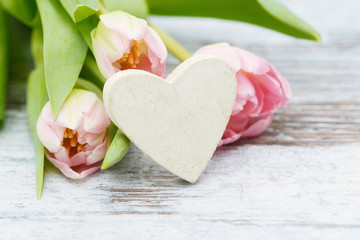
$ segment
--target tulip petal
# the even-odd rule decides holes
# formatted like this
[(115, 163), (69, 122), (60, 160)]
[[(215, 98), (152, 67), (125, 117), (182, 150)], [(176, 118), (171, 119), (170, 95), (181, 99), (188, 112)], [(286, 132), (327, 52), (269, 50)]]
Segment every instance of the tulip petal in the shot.
[(217, 44), (213, 44), (205, 46), (196, 51), (194, 55), (201, 55), (199, 54), (212, 55), (218, 57), (227, 63), (234, 71), (234, 72), (238, 72), (242, 67), (242, 60), (238, 58), (238, 55), (228, 43), (215, 43)]
[(281, 107), (285, 106), (288, 103), (291, 98), (291, 90), (289, 82), (270, 64), (270, 66), (269, 64), (271, 70), (268, 74), (275, 79), (277, 79), (281, 85), (284, 92), (285, 97), (282, 102)]
[(87, 160), (86, 164), (89, 165), (97, 162), (101, 160), (105, 157), (106, 152), (108, 143), (108, 138), (106, 137), (103, 143), (97, 146), (96, 147), (88, 157)]
[(238, 84), (237, 96), (242, 99), (247, 99), (252, 97), (255, 96), (255, 90), (253, 85), (247, 76), (241, 71), (239, 71), (236, 75), (237, 80)]
[(90, 112), (98, 99), (95, 93), (79, 89), (73, 89), (60, 109), (58, 117), (56, 121), (56, 125), (63, 126), (70, 129), (78, 129), (82, 122), (84, 117), (84, 113)]
[(254, 74), (259, 75), (265, 74), (270, 71), (270, 67), (268, 66), (268, 62), (264, 59), (248, 51), (241, 49), (233, 47), (233, 51), (237, 54), (237, 59), (240, 59), (241, 63), (241, 70), (250, 73)]
[(113, 31), (113, 30), (108, 28), (101, 22), (99, 22), (98, 27), (94, 30), (92, 32), (92, 38), (96, 40), (105, 50), (107, 56), (112, 63), (116, 61), (122, 57), (125, 52), (129, 53), (130, 51), (130, 46), (132, 39), (128, 39), (118, 33)]
[(266, 74), (266, 75), (255, 76), (254, 78), (264, 92), (264, 94), (268, 96), (270, 98), (275, 102), (282, 102), (285, 96), (284, 97), (284, 92), (278, 80)]
[[(145, 71), (152, 72), (152, 63), (149, 58), (148, 53), (146, 54), (141, 54), (139, 59), (139, 63), (136, 65), (136, 69), (139, 69)], [(157, 73), (156, 75), (158, 75)]]
[(105, 131), (108, 127), (110, 125), (110, 121), (108, 117), (102, 102), (98, 99), (97, 99), (91, 109), (90, 112), (84, 112), (84, 131), (88, 133), (101, 133)]
[(91, 165), (88, 165), (82, 164), (71, 168), (74, 172), (79, 174), (80, 175), (79, 178), (80, 179), (84, 178), (90, 174), (100, 169), (101, 165), (101, 162), (97, 162)]
[(244, 110), (244, 106), (247, 102), (247, 101), (255, 96), (255, 90), (252, 84), (245, 74), (244, 75), (240, 70), (236, 75), (238, 84), (237, 95), (237, 97), (233, 108), (232, 115), (236, 114)]
[(249, 128), (244, 131), (242, 136), (245, 137), (254, 137), (260, 135), (265, 129), (269, 127), (272, 122), (273, 116), (274, 115), (271, 115), (264, 119), (261, 119), (250, 125)]
[(264, 103), (263, 108), (259, 116), (265, 116), (274, 114), (277, 109), (278, 106), (277, 105), (273, 100), (272, 98), (266, 95), (264, 95)]
[(237, 141), (242, 135), (241, 133), (237, 133), (233, 131), (230, 129), (226, 129), (224, 133), (222, 138), (219, 143), (218, 146), (219, 147), (223, 145), (231, 143)]
[(59, 151), (56, 152), (51, 155), (50, 153), (47, 153), (48, 156), (52, 156), (62, 162), (68, 164), (70, 164), (70, 161), (69, 156), (66, 150), (63, 146), (60, 146), (60, 147)]
[[(83, 133), (82, 136), (79, 133), (79, 140), (78, 140), (80, 144), (84, 144), (86, 143), (89, 147), (93, 148), (100, 144), (104, 141), (104, 139), (107, 134), (106, 128), (105, 128), (102, 133), (98, 134), (87, 133)], [(80, 138), (82, 138), (84, 139), (84, 141), (81, 139), (83, 141), (80, 141)]]
[[(82, 164), (86, 164), (86, 161), (89, 154), (88, 152), (79, 152), (73, 156), (70, 160), (69, 166), (72, 167), (74, 167)], [(58, 157), (57, 159), (59, 159)]]
[(53, 153), (59, 151), (60, 147), (61, 147), (61, 141), (58, 137), (56, 133), (48, 122), (45, 115), (47, 115), (52, 119), (49, 101), (44, 107), (37, 122), (37, 132), (39, 139), (42, 143), (49, 151)]
[[(108, 57), (106, 52), (100, 43), (94, 38), (91, 40), (93, 41), (93, 45), (94, 55), (98, 66), (101, 73), (105, 78), (109, 78), (112, 75), (116, 73), (116, 72), (112, 63)], [(117, 69), (118, 71), (121, 69)]]
[(114, 30), (120, 36), (122, 36), (130, 40), (134, 39), (135, 40), (140, 40), (144, 38), (144, 35), (148, 27), (146, 21), (142, 19), (138, 18), (135, 17), (125, 12), (121, 11), (114, 11), (107, 14), (99, 16), (101, 21), (107, 28)]
[(148, 47), (155, 56), (156, 54), (158, 61), (159, 59), (159, 64), (165, 64), (165, 63), (167, 56), (167, 50), (164, 44), (158, 34), (150, 27), (148, 27), (148, 31), (145, 34), (144, 39), (147, 44)]
[(240, 132), (244, 130), (247, 126), (249, 119), (249, 117), (245, 114), (240, 113), (240, 114), (233, 115), (231, 116), (227, 126), (226, 129), (230, 129), (235, 132)]
[(264, 93), (263, 91), (255, 81), (252, 83), (255, 90), (256, 96), (252, 97), (254, 98), (249, 99), (248, 103), (245, 105), (244, 110), (249, 116), (250, 117), (256, 117), (263, 111), (264, 101)]
[(151, 63), (151, 72), (160, 77), (165, 78), (166, 76), (166, 66), (165, 62), (161, 63), (161, 59), (159, 59), (157, 53), (153, 52), (150, 48), (148, 51), (148, 56), (149, 60)]
[(90, 165), (81, 164), (81, 165), (74, 167), (70, 167), (69, 165), (54, 158), (48, 157), (49, 161), (53, 163), (66, 177), (73, 179), (81, 179), (98, 170), (101, 166), (101, 162), (98, 162), (94, 164)]

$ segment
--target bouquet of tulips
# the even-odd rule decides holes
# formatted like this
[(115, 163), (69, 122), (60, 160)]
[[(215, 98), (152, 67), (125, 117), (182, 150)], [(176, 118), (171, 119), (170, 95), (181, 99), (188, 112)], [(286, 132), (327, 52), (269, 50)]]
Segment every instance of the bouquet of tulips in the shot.
[[(163, 78), (166, 78), (166, 60), (168, 51), (182, 62), (192, 55), (166, 33), (146, 20), (150, 14), (163, 15), (213, 17), (246, 22), (275, 30), (295, 37), (318, 41), (321, 37), (314, 29), (294, 15), (282, 5), (274, 0), (196, 0), (41, 0), (0, 0), (0, 122), (5, 119), (5, 104), (8, 61), (8, 37), (10, 28), (9, 19), (10, 15), (32, 29), (31, 48), (35, 69), (29, 74), (27, 88), (27, 106), (28, 118), (36, 153), (38, 199), (41, 195), (44, 176), (44, 162), (48, 160), (66, 176), (73, 179), (83, 178), (99, 169), (106, 169), (120, 161), (129, 149), (131, 142), (108, 118), (102, 100), (102, 90), (107, 79), (117, 72), (129, 69), (138, 69), (149, 72)], [(226, 62), (235, 73), (238, 84), (237, 96), (228, 125), (218, 146), (236, 141), (242, 137), (250, 137), (258, 135), (270, 125), (275, 111), (288, 103), (291, 93), (289, 83), (268, 61), (252, 53), (225, 43), (217, 43), (200, 48), (194, 55), (206, 54), (214, 55)]]

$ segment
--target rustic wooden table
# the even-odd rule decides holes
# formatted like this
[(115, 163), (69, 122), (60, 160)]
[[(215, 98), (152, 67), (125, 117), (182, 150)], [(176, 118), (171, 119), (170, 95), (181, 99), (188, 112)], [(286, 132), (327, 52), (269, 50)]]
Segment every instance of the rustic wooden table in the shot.
[[(358, 0), (337, 1), (321, 0), (315, 1), (287, 0), (286, 5), (317, 28), (323, 36), (323, 42), (317, 43), (295, 39), (271, 31), (240, 23), (208, 19), (182, 19), (153, 17), (153, 22), (167, 31), (192, 51), (205, 44), (222, 41), (227, 41), (236, 46), (250, 50), (270, 60), (292, 84), (293, 101), (284, 109), (278, 112), (271, 127), (260, 137), (242, 140), (218, 150), (209, 165), (196, 184), (187, 183), (160, 167), (134, 147), (122, 162), (104, 172), (98, 172), (85, 180), (73, 181), (54, 171), (47, 170), (43, 195), (39, 202), (35, 197), (35, 164), (33, 147), (26, 118), (25, 93), (25, 81), (30, 65), (22, 53), (29, 52), (28, 48), (20, 47), (14, 57), (9, 90), (7, 118), (0, 134), (0, 239), (221, 239), (357, 239), (360, 233), (360, 4)], [(169, 72), (179, 63), (170, 56), (168, 63)], [(20, 39), (14, 39), (13, 44), (17, 44)]]

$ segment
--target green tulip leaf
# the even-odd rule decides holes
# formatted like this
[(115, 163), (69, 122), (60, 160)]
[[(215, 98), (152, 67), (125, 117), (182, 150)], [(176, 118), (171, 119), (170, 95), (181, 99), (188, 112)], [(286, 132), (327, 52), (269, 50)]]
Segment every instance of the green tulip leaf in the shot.
[(212, 17), (246, 22), (264, 27), (299, 38), (320, 41), (321, 37), (317, 31), (305, 22), (296, 16), (280, 3), (275, 0), (220, 0), (170, 0), (148, 0), (151, 14), (165, 15), (186, 16)]
[(102, 89), (106, 81), (106, 80), (100, 72), (94, 57), (91, 53), (92, 52), (88, 52), (88, 53), (85, 60), (83, 68), (80, 74), (81, 77), (87, 79), (93, 83), (97, 86)]
[(30, 73), (28, 81), (27, 92), (27, 112), (31, 133), (33, 140), (35, 148), (36, 160), (36, 179), (37, 195), (38, 199), (40, 199), (43, 187), (44, 177), (44, 147), (40, 141), (37, 134), (36, 127), (37, 121), (43, 107), (47, 101), (47, 93), (46, 89), (45, 80), (44, 70), (43, 66), (39, 66)]
[(41, 27), (36, 27), (34, 28), (33, 28), (31, 36), (31, 51), (33, 58), (35, 66), (35, 67), (42, 66), (42, 68), (44, 63), (43, 56), (43, 35)]
[(118, 130), (117, 126), (113, 123), (111, 121), (111, 123), (108, 129), (108, 141), (109, 145), (108, 143), (109, 147), (110, 145), (113, 140), (115, 136), (118, 131)]
[(126, 154), (129, 150), (131, 145), (131, 141), (119, 130), (117, 130), (116, 134), (112, 140), (111, 142), (111, 131), (117, 128), (112, 124), (112, 127), (109, 128), (109, 141), (110, 145), (109, 146), (106, 154), (101, 167), (102, 170), (108, 169), (110, 167), (122, 160), (122, 159)]
[(75, 23), (76, 23), (80, 22), (99, 11), (98, 1), (96, 0), (60, 0), (60, 1), (63, 6)]
[(121, 10), (137, 17), (145, 19), (149, 16), (149, 11), (148, 6), (146, 0), (130, 0), (132, 1), (126, 0), (99, 0), (100, 3), (103, 9), (100, 9), (103, 13), (108, 12), (116, 11), (117, 10)]
[(8, 72), (8, 57), (9, 51), (8, 53), (9, 45), (9, 21), (7, 13), (5, 13), (0, 7), (0, 121), (4, 120), (5, 116), (6, 94), (7, 90)]
[(97, 95), (98, 98), (102, 100), (102, 91), (93, 83), (87, 80), (80, 78), (79, 78), (76, 83), (74, 87), (77, 88), (78, 88), (93, 92)]
[(98, 16), (94, 15), (76, 24), (77, 27), (87, 44), (90, 49), (92, 50), (92, 41), (91, 34), (92, 30), (96, 28), (99, 22), (99, 20)]
[(33, 26), (36, 21), (37, 17), (36, 18), (37, 9), (35, 0), (0, 0), (0, 6), (23, 23), (29, 26)]
[(37, 0), (41, 19), (43, 25), (44, 41), (44, 64), (46, 85), (52, 111), (53, 118), (56, 119), (57, 114), (62, 104), (74, 86), (78, 78), (86, 56), (87, 50), (87, 46), (76, 26), (57, 0)]
[(31, 37), (31, 51), (34, 58), (36, 67), (30, 74), (28, 79), (27, 92), (27, 112), (30, 129), (34, 144), (35, 148), (36, 160), (36, 177), (37, 195), (38, 199), (40, 199), (43, 187), (44, 179), (44, 148), (37, 135), (36, 126), (38, 118), (41, 112), (43, 107), (46, 103), (48, 99), (45, 81), (44, 67), (43, 63), (43, 59), (42, 52), (43, 42), (42, 31), (40, 27), (37, 27), (33, 29)]

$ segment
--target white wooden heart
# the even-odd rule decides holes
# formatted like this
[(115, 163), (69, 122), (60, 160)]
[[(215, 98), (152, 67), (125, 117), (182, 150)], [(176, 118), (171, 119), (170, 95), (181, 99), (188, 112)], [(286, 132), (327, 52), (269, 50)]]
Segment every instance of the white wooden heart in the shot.
[(140, 150), (169, 171), (190, 182), (195, 182), (203, 171), (214, 153), (229, 120), (236, 97), (237, 83), (235, 76), (231, 68), (224, 62), (217, 58), (209, 56), (194, 56), (181, 64), (172, 72), (166, 80), (145, 71), (137, 70), (127, 70), (119, 72), (108, 79), (104, 87), (103, 96), (105, 108), (110, 118)]

